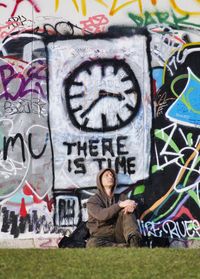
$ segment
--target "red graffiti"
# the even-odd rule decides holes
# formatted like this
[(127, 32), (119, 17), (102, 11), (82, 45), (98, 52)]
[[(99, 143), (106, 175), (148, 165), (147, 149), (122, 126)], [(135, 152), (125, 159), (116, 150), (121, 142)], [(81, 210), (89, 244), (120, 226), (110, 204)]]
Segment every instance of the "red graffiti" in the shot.
[(53, 199), (49, 199), (48, 194), (47, 194), (44, 199), (45, 202), (46, 200), (48, 210), (50, 211), (48, 212), (51, 212), (53, 207), (53, 203), (54, 203)]
[(181, 217), (182, 215), (186, 215), (190, 220), (195, 220), (195, 219), (190, 212), (189, 209), (184, 206), (182, 206), (179, 211), (178, 211), (176, 215), (173, 219), (174, 221)]
[(21, 200), (20, 215), (20, 216), (25, 218), (27, 216), (27, 212), (25, 204), (25, 200), (23, 197)]
[[(11, 16), (14, 16), (20, 3), (21, 3), (26, 0), (15, 0), (16, 2), (13, 10)], [(36, 4), (35, 1), (31, 0), (27, 0), (33, 7), (35, 10), (35, 11), (39, 13), (40, 11), (40, 10)]]
[(42, 199), (39, 199), (28, 185), (26, 184), (23, 188), (23, 190), (24, 194), (28, 196), (32, 196), (33, 198), (33, 202), (37, 204), (38, 204), (42, 202)]
[(37, 197), (31, 188), (28, 184), (24, 184), (26, 185), (23, 188), (23, 193), (28, 196), (32, 196), (33, 198), (33, 202), (37, 204), (41, 203), (43, 201), (47, 203), (47, 207), (50, 213), (52, 210), (54, 201), (52, 200), (54, 199), (49, 199), (48, 193), (44, 198), (45, 199), (41, 199)]
[(108, 18), (105, 15), (101, 14), (99, 15), (98, 15), (91, 17), (87, 20), (80, 21), (80, 24), (83, 25), (82, 29), (83, 29), (82, 31), (84, 34), (90, 32), (95, 33), (104, 32), (106, 27), (106, 26), (109, 22)]
[(153, 91), (153, 95), (156, 96), (157, 89), (156, 88), (156, 81), (157, 80), (153, 79), (152, 86)]

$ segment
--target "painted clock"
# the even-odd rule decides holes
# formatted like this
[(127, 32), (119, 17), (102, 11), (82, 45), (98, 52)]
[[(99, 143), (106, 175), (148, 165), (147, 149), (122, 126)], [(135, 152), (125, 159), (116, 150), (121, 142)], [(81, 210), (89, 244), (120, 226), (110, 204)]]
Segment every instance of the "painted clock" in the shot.
[(81, 130), (89, 132), (105, 132), (114, 131), (128, 125), (135, 117), (139, 109), (141, 98), (141, 94), (139, 85), (134, 73), (129, 65), (124, 60), (110, 59), (99, 59), (97, 60), (87, 61), (78, 66), (65, 80), (64, 83), (66, 103), (71, 121), (75, 127)]

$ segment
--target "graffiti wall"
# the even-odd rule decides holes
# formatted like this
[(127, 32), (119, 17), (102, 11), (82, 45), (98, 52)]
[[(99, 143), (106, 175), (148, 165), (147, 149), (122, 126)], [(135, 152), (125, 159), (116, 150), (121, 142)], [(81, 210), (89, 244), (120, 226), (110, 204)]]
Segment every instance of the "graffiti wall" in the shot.
[(200, 98), (199, 94), (200, 74), (200, 20), (200, 3), (196, 0), (185, 1), (179, 0), (124, 1), (116, 0), (81, 1), (49, 0), (47, 8), (45, 0), (25, 1), (16, 1), (6, 0), (0, 2), (0, 205), (0, 239), (38, 239), (38, 245), (43, 247), (39, 239), (43, 239), (49, 246), (65, 232), (69, 233), (75, 229), (81, 220), (87, 221), (86, 201), (95, 191), (96, 173), (104, 167), (114, 168), (118, 175), (118, 193), (124, 192), (139, 202), (138, 213), (138, 224), (143, 235), (169, 239), (173, 242), (178, 239), (186, 243), (200, 237), (199, 157), (200, 141), (199, 131), (200, 123)]

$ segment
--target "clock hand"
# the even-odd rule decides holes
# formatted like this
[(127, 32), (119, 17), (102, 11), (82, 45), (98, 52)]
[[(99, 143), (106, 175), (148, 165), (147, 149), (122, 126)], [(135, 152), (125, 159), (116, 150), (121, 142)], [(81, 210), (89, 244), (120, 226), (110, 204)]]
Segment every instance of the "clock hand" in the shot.
[(97, 103), (98, 102), (103, 98), (103, 96), (99, 96), (96, 100), (94, 100), (86, 110), (80, 114), (81, 119), (82, 118), (86, 116)]
[(100, 90), (99, 93), (99, 97), (91, 103), (89, 107), (83, 112), (81, 113), (80, 117), (82, 118), (86, 116), (91, 110), (102, 98), (107, 97), (112, 97), (116, 98), (120, 101), (124, 100), (126, 98), (124, 97), (119, 93), (116, 93), (108, 92), (104, 90)]
[(99, 96), (102, 96), (107, 97), (107, 96), (111, 97), (115, 97), (120, 101), (125, 99), (125, 97), (120, 94), (122, 93), (117, 93), (109, 92), (104, 90), (100, 90), (99, 92)]

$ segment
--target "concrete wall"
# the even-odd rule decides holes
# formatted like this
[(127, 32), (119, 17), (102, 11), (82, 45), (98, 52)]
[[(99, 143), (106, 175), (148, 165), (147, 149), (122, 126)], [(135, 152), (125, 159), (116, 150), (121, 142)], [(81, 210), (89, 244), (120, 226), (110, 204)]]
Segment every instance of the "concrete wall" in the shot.
[(113, 167), (118, 174), (119, 186), (118, 193), (125, 192), (139, 202), (138, 223), (143, 234), (159, 237), (169, 238), (172, 246), (178, 238), (184, 246), (191, 246), (195, 239), (200, 237), (199, 189), (200, 139), (199, 135), (200, 115), (200, 95), (199, 91), (200, 63), (200, 32), (200, 3), (194, 0), (109, 1), (77, 1), (52, 0), (28, 1), (15, 1), (7, 0), (0, 3), (0, 158), (0, 233), (1, 245), (21, 247), (28, 246), (41, 247), (56, 246), (63, 232), (71, 233), (81, 220), (87, 220), (86, 203), (95, 190), (95, 177), (100, 168)]

